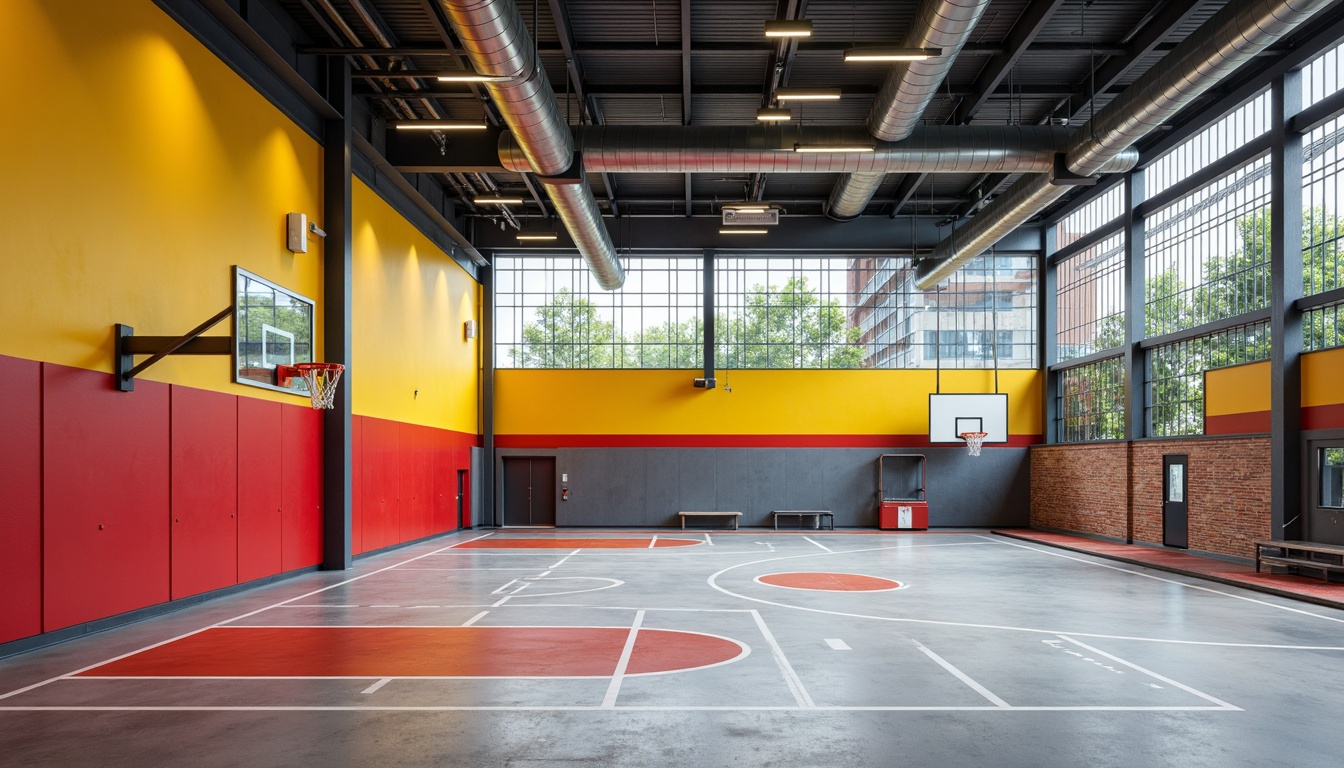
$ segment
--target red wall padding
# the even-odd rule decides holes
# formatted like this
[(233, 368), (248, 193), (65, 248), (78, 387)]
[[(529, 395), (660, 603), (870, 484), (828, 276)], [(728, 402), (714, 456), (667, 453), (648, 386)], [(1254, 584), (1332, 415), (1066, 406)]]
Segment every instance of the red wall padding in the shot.
[(364, 544), (364, 519), (363, 475), (361, 469), (361, 457), (363, 453), (363, 431), (364, 419), (359, 416), (353, 416), (351, 425), (352, 429), (352, 445), (353, 467), (351, 480), (352, 486), (352, 553), (357, 554), (364, 552), (366, 548)]
[(238, 449), (238, 397), (230, 395), (177, 386), (171, 388), (171, 557), (171, 595), (176, 599), (238, 583)]
[(47, 364), (43, 365), (44, 495), (44, 631), (49, 631), (169, 600), (169, 386), (154, 381), (137, 381), (135, 392), (117, 392), (108, 374)]
[(238, 403), (237, 454), (238, 476), (238, 576), (240, 583), (280, 573), (282, 569), (282, 454), (281, 417), (283, 406), (279, 403), (240, 397)]
[(283, 405), (281, 422), (283, 519), (282, 544), (283, 548), (282, 567), (285, 571), (319, 564), (322, 560), (322, 457), (323, 413), (308, 407)]
[(0, 356), (0, 643), (41, 633), (42, 610), (41, 366), (38, 362)]
[(401, 501), (400, 542), (416, 540), (431, 535), (433, 531), (432, 505), (434, 489), (435, 430), (423, 426), (401, 423), (399, 427), (400, 458), (399, 463), (399, 493)]
[(400, 452), (398, 423), (379, 419), (363, 418), (363, 456), (356, 458), (356, 471), (362, 475), (363, 510), (363, 543), (366, 552), (400, 543), (400, 505), (398, 492)]

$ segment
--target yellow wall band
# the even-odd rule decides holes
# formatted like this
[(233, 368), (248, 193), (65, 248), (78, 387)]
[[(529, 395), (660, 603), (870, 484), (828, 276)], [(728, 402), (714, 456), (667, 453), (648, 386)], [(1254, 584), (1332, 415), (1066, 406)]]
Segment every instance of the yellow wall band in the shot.
[(1268, 361), (1260, 362), (1210, 370), (1205, 373), (1205, 415), (1212, 416), (1270, 411), (1270, 365)]

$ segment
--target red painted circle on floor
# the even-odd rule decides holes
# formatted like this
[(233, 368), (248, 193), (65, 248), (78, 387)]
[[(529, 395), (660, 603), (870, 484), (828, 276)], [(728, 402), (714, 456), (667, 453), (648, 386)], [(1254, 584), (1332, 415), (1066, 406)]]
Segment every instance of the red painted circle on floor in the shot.
[(858, 574), (817, 572), (787, 572), (762, 575), (756, 578), (757, 582), (772, 586), (795, 589), (819, 591), (859, 592), (888, 591), (902, 588), (906, 586), (900, 582), (885, 578)]

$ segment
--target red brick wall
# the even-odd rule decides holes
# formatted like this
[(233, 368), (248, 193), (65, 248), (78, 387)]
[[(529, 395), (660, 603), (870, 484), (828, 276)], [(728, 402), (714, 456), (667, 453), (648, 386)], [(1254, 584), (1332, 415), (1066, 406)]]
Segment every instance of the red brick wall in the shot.
[[(1031, 453), (1031, 525), (1157, 544), (1162, 543), (1162, 457), (1166, 454), (1188, 454), (1189, 542), (1190, 549), (1249, 558), (1253, 556), (1252, 540), (1271, 535), (1270, 508), (1269, 437), (1251, 437), (1032, 447)], [(1133, 500), (1133, 531), (1129, 535), (1127, 505)], [(1132, 460), (1133, 483), (1126, 480), (1126, 458)]]

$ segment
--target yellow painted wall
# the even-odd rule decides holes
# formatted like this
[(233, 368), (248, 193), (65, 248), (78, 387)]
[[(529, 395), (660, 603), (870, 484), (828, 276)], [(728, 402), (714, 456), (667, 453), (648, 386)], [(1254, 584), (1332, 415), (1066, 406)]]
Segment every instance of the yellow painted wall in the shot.
[[(301, 256), (285, 249), (284, 216), (290, 210), (320, 215), (320, 146), (148, 0), (5, 0), (0, 3), (0, 67), (10, 75), (0, 79), (0, 103), (7, 106), (0, 128), (0, 305), (0, 354), (111, 372), (113, 323), (127, 323), (142, 335), (179, 335), (231, 304), (232, 265), (236, 264), (311, 298), (320, 301), (321, 244)], [(144, 378), (291, 402), (295, 397), (235, 384), (227, 357), (175, 357), (159, 362)]]
[(1310, 406), (1344, 404), (1344, 348), (1337, 348), (1305, 354), (1302, 359), (1302, 406)]
[[(935, 372), (924, 370), (747, 370), (718, 373), (718, 389), (706, 391), (692, 388), (693, 371), (643, 370), (501, 370), (496, 373), (495, 413), (497, 434), (619, 434), (801, 434), (805, 435), (928, 434), (928, 395), (935, 390)], [(1016, 435), (1042, 434), (1040, 371), (1000, 371), (999, 391), (1009, 393), (1009, 433)], [(942, 393), (993, 393), (993, 371), (942, 371)]]
[(353, 311), (353, 409), (356, 414), (478, 434), (479, 338), (466, 340), (463, 323), (474, 319), (479, 325), (480, 287), (462, 268), (358, 179), (353, 184), (353, 252), (354, 258)]
[(1252, 363), (1210, 370), (1205, 373), (1205, 415), (1217, 416), (1268, 411), (1271, 409), (1270, 376), (1270, 365), (1268, 361)]

